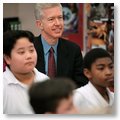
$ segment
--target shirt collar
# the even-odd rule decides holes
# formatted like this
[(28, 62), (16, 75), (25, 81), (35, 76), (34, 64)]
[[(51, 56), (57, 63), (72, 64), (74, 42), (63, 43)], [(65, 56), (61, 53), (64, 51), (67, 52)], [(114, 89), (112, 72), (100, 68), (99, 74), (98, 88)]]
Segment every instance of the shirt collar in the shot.
[[(7, 84), (16, 84), (17, 86), (17, 84), (23, 87), (23, 88), (27, 88), (27, 90), (29, 86), (21, 82), (16, 78), (8, 67), (6, 67), (6, 71), (3, 73), (7, 75), (4, 76), (8, 76), (5, 78), (7, 79)], [(35, 74), (35, 79), (36, 77), (36, 72)], [(10, 78), (11, 79), (8, 79), (6, 78)], [(35, 67), (34, 70), (35, 72)], [(35, 81), (35, 80), (34, 79), (34, 81)]]
[[(106, 101), (98, 91), (90, 81), (88, 83), (91, 88), (92, 92), (93, 90), (95, 94), (95, 96), (99, 98), (100, 101), (101, 99), (100, 98), (104, 99), (105, 103), (108, 103)], [(108, 89), (110, 88), (106, 87), (109, 98), (109, 103), (107, 104), (112, 104), (114, 102), (112, 101), (113, 93)], [(102, 97), (99, 97), (100, 96)]]
[(47, 54), (50, 48), (53, 47), (55, 53), (57, 56), (57, 49), (58, 41), (54, 46), (50, 46), (42, 36), (41, 35), (42, 45), (43, 43), (44, 54)]

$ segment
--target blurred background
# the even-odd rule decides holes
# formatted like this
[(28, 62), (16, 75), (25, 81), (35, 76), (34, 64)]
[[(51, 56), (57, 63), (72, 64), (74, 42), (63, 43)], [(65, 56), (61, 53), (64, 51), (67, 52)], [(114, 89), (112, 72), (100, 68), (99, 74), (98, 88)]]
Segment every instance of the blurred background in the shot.
[[(63, 8), (64, 22), (64, 30), (63, 37), (76, 43), (81, 47), (83, 55), (88, 51), (91, 49), (98, 47), (102, 47), (104, 49), (108, 50), (113, 57), (114, 57), (114, 3), (62, 3)], [(17, 30), (21, 29), (25, 30), (29, 30), (34, 33), (35, 36), (38, 36), (40, 34), (40, 30), (37, 27), (35, 21), (34, 12), (34, 8), (35, 4), (33, 3), (3, 3), (3, 32), (4, 32), (8, 30)]]

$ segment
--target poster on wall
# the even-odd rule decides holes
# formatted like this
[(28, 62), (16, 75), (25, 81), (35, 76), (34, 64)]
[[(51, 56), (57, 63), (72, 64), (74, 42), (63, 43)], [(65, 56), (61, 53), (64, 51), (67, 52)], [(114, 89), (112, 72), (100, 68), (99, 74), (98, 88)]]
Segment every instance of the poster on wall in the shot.
[(63, 10), (64, 24), (64, 30), (63, 37), (76, 43), (81, 47), (82, 50), (83, 48), (83, 4), (79, 3), (62, 3)]
[(114, 3), (86, 3), (85, 6), (85, 11), (87, 19), (87, 23), (85, 24), (87, 24), (86, 39), (85, 45), (86, 49), (86, 52), (90, 50), (91, 49), (95, 48), (100, 47), (106, 50), (114, 57)]

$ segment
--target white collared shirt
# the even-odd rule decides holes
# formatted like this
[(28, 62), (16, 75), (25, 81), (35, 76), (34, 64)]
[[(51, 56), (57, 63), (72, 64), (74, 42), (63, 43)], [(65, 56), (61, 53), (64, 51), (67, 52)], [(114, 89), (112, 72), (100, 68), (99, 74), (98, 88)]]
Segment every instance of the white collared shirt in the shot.
[(88, 84), (82, 87), (75, 90), (74, 93), (73, 101), (75, 106), (76, 106), (81, 114), (105, 114), (110, 112), (111, 111), (107, 111), (111, 109), (114, 101), (114, 93), (112, 93), (108, 88), (107, 90), (109, 98), (109, 102), (107, 102), (97, 90), (90, 82)]
[[(4, 84), (3, 89), (3, 113), (6, 114), (34, 114), (33, 110), (30, 104), (29, 103), (28, 90), (29, 86), (26, 85), (17, 80), (13, 74), (8, 67), (6, 67), (6, 71), (3, 74), (3, 86)], [(34, 69), (35, 77), (34, 82), (41, 81), (41, 82), (47, 79), (49, 79), (49, 77), (44, 74), (40, 72), (35, 68)]]

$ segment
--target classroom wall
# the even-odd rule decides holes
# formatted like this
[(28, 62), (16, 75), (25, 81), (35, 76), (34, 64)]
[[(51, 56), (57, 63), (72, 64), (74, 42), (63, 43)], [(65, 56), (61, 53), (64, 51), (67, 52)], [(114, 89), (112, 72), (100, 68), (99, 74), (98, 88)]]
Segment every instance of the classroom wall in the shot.
[(29, 30), (33, 32), (36, 36), (39, 35), (39, 30), (36, 25), (35, 21), (34, 12), (34, 5), (36, 4), (32, 3), (28, 3), (30, 4), (24, 3), (4, 3), (3, 6), (3, 18), (15, 17), (19, 17), (19, 18), (21, 22), (21, 28), (24, 30)]

